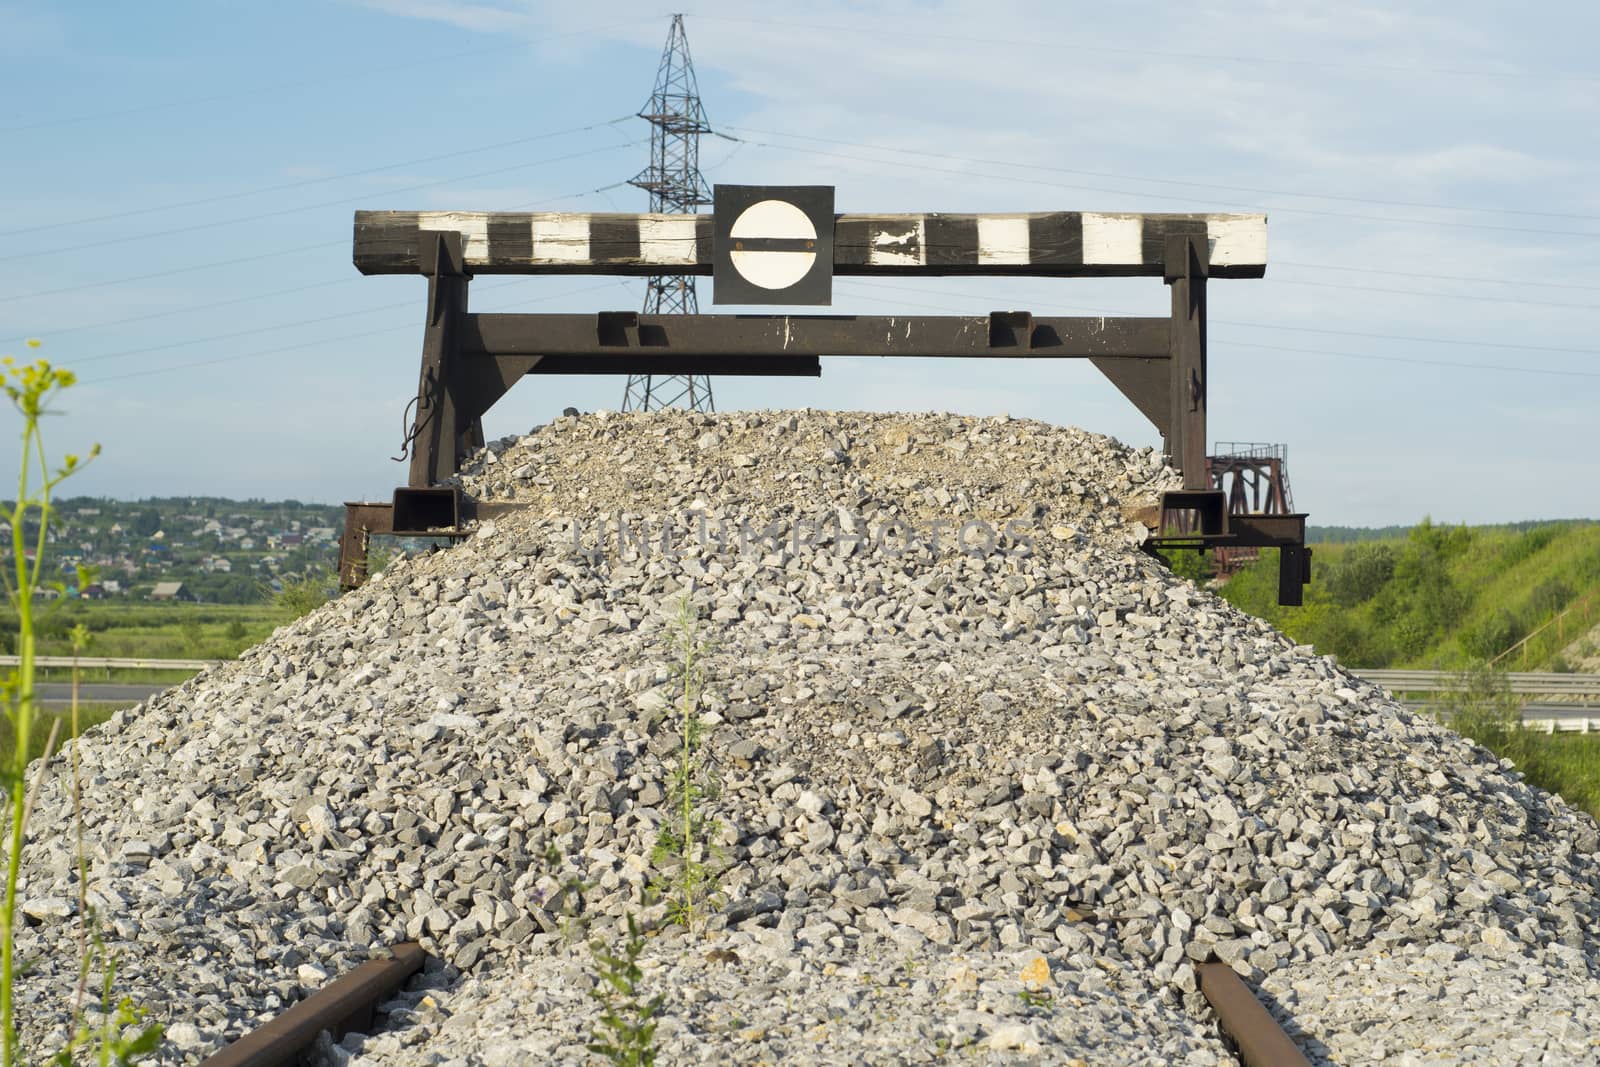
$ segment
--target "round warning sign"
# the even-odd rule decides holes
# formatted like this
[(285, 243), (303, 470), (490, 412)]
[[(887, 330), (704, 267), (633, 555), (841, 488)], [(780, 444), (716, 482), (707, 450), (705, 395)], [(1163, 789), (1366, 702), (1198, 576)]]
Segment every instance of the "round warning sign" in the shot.
[(792, 203), (767, 198), (742, 211), (733, 224), (729, 235), (733, 242), (730, 258), (734, 267), (744, 279), (764, 289), (777, 290), (788, 288), (805, 277), (815, 263), (817, 232), (811, 221), (802, 210)]
[(798, 304), (825, 305), (830, 303), (834, 250), (833, 188), (826, 186), (715, 186), (712, 263), (714, 304)]

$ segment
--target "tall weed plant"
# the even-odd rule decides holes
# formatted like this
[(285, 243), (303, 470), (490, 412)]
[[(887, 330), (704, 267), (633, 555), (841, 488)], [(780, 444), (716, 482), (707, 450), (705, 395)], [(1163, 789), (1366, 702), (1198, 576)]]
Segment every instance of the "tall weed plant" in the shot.
[(646, 996), (642, 987), (643, 971), (638, 962), (645, 943), (635, 916), (626, 916), (627, 936), (620, 954), (611, 950), (603, 941), (595, 940), (590, 947), (598, 969), (598, 980), (591, 994), (600, 1007), (599, 1021), (585, 1048), (607, 1058), (617, 1067), (652, 1067), (656, 1061), (655, 1035), (665, 995)]
[[(700, 703), (706, 680), (705, 660), (711, 646), (701, 635), (699, 611), (687, 592), (676, 603), (667, 625), (667, 642), (672, 658), (677, 759), (670, 781), (666, 815), (658, 830), (651, 859), (661, 874), (644, 892), (646, 900), (664, 898), (668, 921), (680, 924), (691, 933), (703, 924), (706, 911), (717, 906), (718, 896), (713, 839), (721, 826), (703, 807), (712, 792), (703, 752)], [(651, 1067), (656, 1061), (655, 1034), (665, 999), (664, 994), (646, 995), (639, 959), (646, 942), (634, 914), (626, 914), (626, 936), (619, 951), (598, 938), (589, 943), (598, 978), (592, 993), (602, 1013), (586, 1047), (618, 1067)]]
[(300, 618), (321, 606), (335, 595), (333, 576), (325, 569), (313, 568), (301, 575), (283, 577), (281, 588), (275, 592), (267, 588), (272, 604), (288, 612), (295, 618)]
[(704, 809), (711, 796), (710, 776), (702, 750), (703, 727), (699, 703), (705, 683), (705, 660), (710, 647), (700, 634), (698, 610), (687, 593), (678, 601), (667, 631), (673, 657), (679, 756), (669, 785), (669, 813), (659, 829), (652, 860), (665, 872), (661, 886), (669, 919), (692, 931), (702, 922), (706, 908), (715, 906), (718, 897), (713, 838), (721, 831), (720, 823)]
[[(9, 1067), (35, 1060), (21, 1048), (15, 1013), (17, 968), (15, 937), (20, 873), (33, 801), (48, 771), (61, 721), (55, 720), (43, 754), (29, 777), (30, 744), (40, 710), (35, 687), (37, 643), (35, 599), (49, 587), (43, 580), (53, 495), (58, 485), (78, 472), (100, 452), (96, 444), (85, 457), (67, 453), (59, 465), (52, 465), (45, 452), (41, 425), (59, 394), (76, 383), (74, 374), (41, 359), (21, 365), (8, 356), (0, 360), (0, 384), (23, 420), (17, 494), (9, 509), (12, 561), (9, 570), (0, 567), (17, 620), (16, 653), (20, 661), (4, 683), (4, 712), (14, 743), (0, 765), (0, 784), (7, 802), (5, 890), (0, 912), (0, 1066)], [(103, 1067), (133, 1063), (154, 1052), (163, 1033), (158, 1025), (143, 1026), (143, 1012), (128, 999), (113, 1000), (114, 962), (104, 946), (86, 896), (87, 867), (81, 838), (82, 814), (74, 760), (74, 812), (79, 893), (80, 950), (78, 990), (70, 1007), (69, 1042), (47, 1060), (57, 1067), (70, 1067), (82, 1052)], [(84, 1005), (86, 987), (96, 962), (102, 971), (99, 1024), (91, 1028)], [(78, 649), (86, 644), (87, 634), (80, 631), (73, 642)], [(77, 735), (76, 684), (74, 688), (73, 740)]]

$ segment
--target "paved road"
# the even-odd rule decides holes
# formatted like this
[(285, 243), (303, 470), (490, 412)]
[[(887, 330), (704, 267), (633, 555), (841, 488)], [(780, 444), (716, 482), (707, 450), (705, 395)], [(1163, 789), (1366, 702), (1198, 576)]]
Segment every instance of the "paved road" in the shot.
[[(168, 688), (170, 684), (147, 684), (87, 683), (79, 686), (79, 700), (85, 703), (108, 703), (132, 705)], [(40, 683), (37, 688), (40, 701), (48, 706), (69, 706), (71, 701), (71, 685), (67, 683)]]

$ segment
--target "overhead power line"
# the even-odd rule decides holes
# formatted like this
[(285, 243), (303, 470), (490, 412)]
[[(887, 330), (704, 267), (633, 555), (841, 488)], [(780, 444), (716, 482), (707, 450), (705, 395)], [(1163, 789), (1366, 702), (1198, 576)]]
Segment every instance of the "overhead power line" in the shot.
[(801, 135), (729, 125), (724, 128), (758, 135), (898, 153), (952, 161), (997, 165), (1019, 169), (1154, 184), (1225, 190), (1255, 194), (1388, 206), (1552, 218), (1565, 218), (1586, 221), (1600, 221), (1600, 215), (1502, 208), (1421, 201), (1396, 200), (1327, 193), (1315, 193), (1233, 184), (1166, 178), (1155, 178), (1117, 172), (1095, 171), (976, 157), (828, 138)]
[[(431, 53), (384, 65), (313, 78), (271, 83), (225, 93), (194, 96), (99, 112), (39, 120), (0, 128), (0, 133), (13, 133), (55, 126), (81, 123), (189, 106), (225, 101), (307, 87), (356, 80), (397, 71), (412, 73), (422, 69), (446, 69), (450, 61), (504, 52), (528, 49), (534, 42), (523, 38), (515, 41), (448, 53)], [(640, 23), (643, 19), (630, 19), (582, 29), (540, 35), (540, 42), (603, 32)]]
[[(43, 256), (97, 249), (112, 245), (140, 241), (152, 241), (172, 236), (232, 225), (236, 225), (331, 207), (369, 201), (372, 194), (364, 194), (251, 215), (99, 240), (82, 244), (53, 249), (32, 250), (0, 258), (0, 262), (36, 258)], [(385, 195), (415, 191), (512, 172), (636, 146), (646, 142), (635, 140), (553, 157), (548, 157), (466, 175), (462, 175), (386, 190)]]
[(1211, 318), (1212, 323), (1259, 329), (1304, 332), (1371, 339), (1447, 345), (1454, 347), (1466, 347), (1586, 355), (1600, 355), (1600, 350), (1574, 347), (1487, 342), (1468, 339), (1386, 334), (1382, 333), (1317, 327), (1248, 322)]
[[(1574, 377), (1600, 377), (1600, 372), (1593, 372), (1429, 359), (1418, 357), (1357, 354), (1331, 350), (1297, 348), (1281, 345), (1213, 337), (1213, 343), (1380, 361), (1417, 363), (1427, 365)], [(842, 285), (880, 290), (893, 290), (986, 300), (992, 299), (991, 295), (847, 280)], [(1209, 323), (1254, 328), (1277, 329), (1327, 333), (1347, 333), (1307, 327), (1282, 326), (1211, 318)], [(1355, 333), (1350, 331), (1349, 335), (1372, 339), (1415, 341), (1455, 345), (1469, 342), (1440, 338), (1414, 338), (1394, 335)], [(1483, 347), (1593, 355), (1600, 353), (1591, 350), (1481, 343)], [(1138, 314), (1134, 312), (1112, 310), (1105, 307), (1062, 304), (1051, 301), (1050, 307), (1091, 314)], [(948, 311), (945, 306), (894, 298), (897, 303)]]
[[(1429, 226), (1501, 232), (1527, 233), (1574, 238), (1600, 238), (1600, 232), (1562, 229), (1562, 230), (1431, 219), (1403, 218), (1319, 209), (1277, 206), (1271, 210), (1281, 213), (1352, 219), (1390, 224)], [(969, 178), (981, 178), (1031, 185), (1189, 203), (1193, 198), (1131, 190), (1092, 186), (1005, 174), (919, 164), (920, 171), (953, 174)], [(753, 147), (774, 151), (883, 165), (894, 164), (895, 160), (807, 148), (795, 145), (749, 140)], [(1228, 206), (1250, 211), (1261, 211), (1261, 205), (1223, 202), (1221, 206)], [(1007, 166), (1005, 161), (966, 157), (976, 163)], [(876, 149), (884, 152), (917, 155), (921, 153), (891, 149)], [(728, 134), (720, 135), (732, 139), (740, 139)]]
[[(1368, 354), (1247, 341), (1235, 338), (1213, 336), (1213, 343), (1229, 346), (1361, 360), (1548, 376), (1600, 378), (1599, 372), (1429, 359), (1422, 357)], [(306, 342), (109, 376), (88, 378), (84, 383), (89, 386), (285, 353), (416, 328), (414, 324), (408, 323), (328, 337), (320, 337)], [(86, 362), (179, 347), (275, 330), (314, 324), (340, 318), (412, 306), (407, 302), (225, 335), (93, 357)], [(558, 294), (518, 301), (485, 310), (502, 311), (606, 289), (625, 282), (619, 278)], [(990, 295), (880, 284), (849, 279), (840, 282), (847, 287), (899, 290), (988, 300)], [(892, 297), (897, 304), (947, 311), (947, 306)], [(1055, 305), (1063, 310), (1120, 314), (1101, 307)], [(484, 288), (501, 288), (515, 283), (509, 279), (496, 285), (486, 284)], [(1455, 343), (1444, 339), (1429, 339), (1442, 343)], [(1231, 323), (1248, 326), (1262, 325), (1251, 323)]]
[[(72, 364), (76, 366), (202, 344), (321, 324), (328, 322), (382, 312), (414, 307), (415, 299), (345, 311), (312, 318), (249, 328), (179, 341), (165, 341), (145, 346), (86, 356), (73, 357)], [(475, 291), (492, 290), (515, 284), (515, 280), (492, 283), (479, 283)]]
[[(108, 383), (251, 359), (265, 358), (288, 352), (299, 351), (324, 345), (372, 337), (404, 330), (414, 330), (418, 328), (414, 322), (330, 337), (320, 337), (307, 342), (203, 360), (136, 371), (123, 374), (80, 381), (79, 386), (93, 387)], [(607, 282), (551, 295), (527, 299), (485, 309), (489, 311), (505, 311), (533, 304), (562, 299), (624, 283), (620, 279), (613, 279)]]
[(1401, 271), (1375, 268), (1301, 262), (1278, 259), (1274, 261), (1277, 265), (1314, 270), (1322, 270), (1434, 280), (1528, 287), (1600, 292), (1600, 285), (1586, 285), (1458, 275)]
[(57, 230), (75, 226), (122, 219), (173, 210), (178, 210), (366, 176), (391, 170), (465, 156), (613, 126), (635, 116), (631, 116), (504, 141), (337, 174), (182, 201), (124, 210), (80, 218), (0, 231), (0, 237), (8, 237), (45, 230)]
[[(348, 247), (348, 237), (336, 241), (326, 242), (252, 255), (140, 274), (11, 296), (0, 296), (0, 303), (14, 302), (119, 285), (130, 282), (154, 279), (230, 266), (332, 247)], [(620, 182), (577, 193), (510, 206), (507, 210), (522, 210), (603, 192), (626, 183)], [(164, 312), (147, 318), (156, 318), (169, 313)], [(239, 299), (257, 299), (253, 296)]]
[(247, 295), (219, 301), (208, 301), (203, 305), (175, 308), (102, 322), (57, 328), (53, 327), (28, 334), (2, 339), (0, 343), (20, 343), (31, 337), (46, 333), (52, 340), (61, 336), (170, 317), (175, 315), (203, 311), (308, 291), (324, 289), (339, 285), (350, 284), (361, 279), (349, 277), (304, 284), (286, 288), (261, 292), (253, 292)]
[(1600, 311), (1600, 305), (1531, 300), (1491, 296), (1471, 293), (1447, 293), (1387, 287), (1353, 285), (1297, 279), (1288, 279), (1269, 275), (1265, 280), (1276, 285), (1295, 285), (1351, 291), (1460, 300), (1476, 303), (1487, 303), (1575, 310)]
[(1600, 378), (1600, 372), (1479, 363), (1405, 356), (1365, 354), (1342, 351), (1295, 347), (1246, 341), (1224, 337), (1211, 340), (1232, 347), (1246, 347), (1274, 351), (1325, 356), (1378, 362), (1401, 363), (1461, 369), (1482, 370), (1536, 375), (1587, 378)]
[(244, 256), (135, 275), (127, 275), (99, 281), (15, 295), (0, 296), (0, 303), (16, 302), (124, 284), (129, 282), (155, 279), (296, 254), (302, 252), (348, 245), (347, 238), (331, 242), (322, 242), (248, 256)]

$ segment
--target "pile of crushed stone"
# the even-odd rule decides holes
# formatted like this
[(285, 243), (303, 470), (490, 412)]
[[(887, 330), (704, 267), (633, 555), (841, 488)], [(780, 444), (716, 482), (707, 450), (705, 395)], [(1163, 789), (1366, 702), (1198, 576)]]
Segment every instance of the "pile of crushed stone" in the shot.
[[(616, 947), (629, 914), (647, 928), (642, 989), (666, 996), (658, 1039), (664, 1061), (919, 1063), (978, 1049), (1010, 1062), (1233, 1062), (1196, 990), (1193, 962), (1216, 955), (1269, 990), (1325, 1061), (1443, 1062), (1437, 1013), (1393, 1011), (1380, 1031), (1349, 1019), (1350, 974), (1373, 1005), (1427, 967), (1474, 968), (1482, 993), (1456, 1027), (1484, 1062), (1597, 1062), (1587, 1029), (1529, 1025), (1522, 995), (1534, 975), (1541, 1013), (1581, 1020), (1599, 989), (1600, 869), (1594, 820), (1529, 785), (1485, 751), (1164, 569), (1123, 515), (1175, 483), (1156, 455), (1081, 431), (1010, 419), (792, 412), (709, 415), (657, 413), (566, 418), (473, 456), (459, 482), (475, 498), (507, 504), (453, 549), (400, 562), (240, 657), (115, 718), (79, 746), (89, 777), (90, 896), (120, 957), (119, 986), (170, 1024), (169, 1061), (195, 1062), (392, 941), (418, 939), (442, 961), (389, 1009), (376, 1032), (322, 1045), (325, 1061), (370, 1064), (584, 1063), (595, 1022), (593, 938)], [(699, 708), (719, 898), (692, 934), (644, 896), (671, 873), (653, 854), (679, 756), (670, 619), (685, 596), (698, 613), (707, 683)], [(26, 858), (24, 953), (41, 961), (24, 983), (24, 1025), (37, 1036), (57, 1026), (75, 980), (74, 867), (67, 838), (39, 840)], [(36, 825), (66, 825), (71, 800), (55, 780), (39, 796)]]

